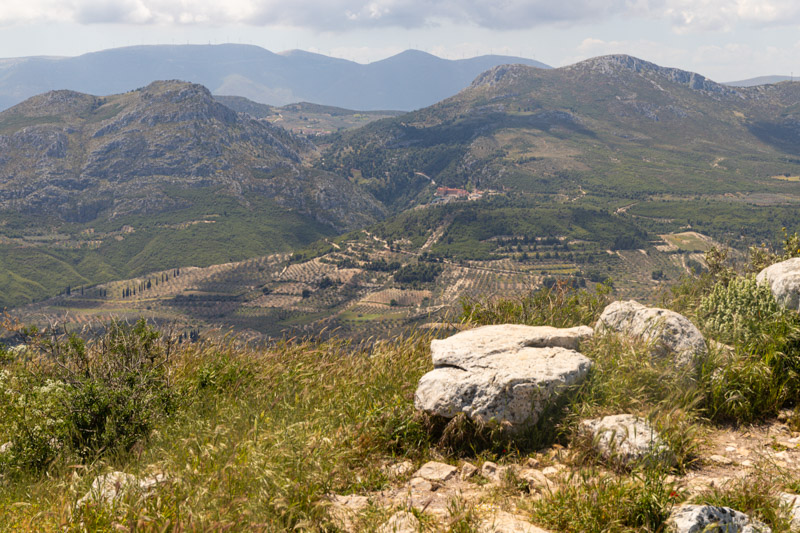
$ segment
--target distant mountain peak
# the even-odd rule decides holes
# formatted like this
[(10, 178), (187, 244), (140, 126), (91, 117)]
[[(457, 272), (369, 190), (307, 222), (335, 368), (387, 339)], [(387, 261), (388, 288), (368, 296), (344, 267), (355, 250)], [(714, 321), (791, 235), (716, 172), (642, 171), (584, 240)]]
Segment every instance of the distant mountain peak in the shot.
[(480, 74), (473, 82), (470, 87), (473, 88), (484, 86), (492, 87), (504, 82), (510, 82), (520, 78), (532, 70), (537, 68), (519, 64), (507, 64), (494, 67)]
[(70, 90), (53, 90), (30, 98), (25, 101), (20, 103), (5, 112), (12, 113), (32, 117), (52, 115), (74, 115), (82, 112), (93, 105), (97, 98), (93, 96)]
[(651, 62), (632, 56), (624, 54), (613, 54), (588, 59), (563, 68), (567, 70), (578, 71), (592, 71), (608, 75), (613, 75), (621, 71), (627, 71), (639, 74), (650, 74), (677, 84), (683, 85), (695, 90), (722, 95), (739, 95), (736, 90), (708, 79), (700, 74), (671, 67), (663, 67)]

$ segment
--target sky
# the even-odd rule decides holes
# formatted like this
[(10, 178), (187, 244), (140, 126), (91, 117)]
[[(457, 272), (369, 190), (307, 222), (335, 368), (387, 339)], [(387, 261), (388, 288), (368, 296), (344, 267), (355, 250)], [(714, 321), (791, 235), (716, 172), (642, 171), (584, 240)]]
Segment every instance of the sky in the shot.
[(301, 49), (365, 63), (379, 60), (410, 48), (426, 51), (441, 57), (457, 59), (492, 53), (532, 58), (558, 68), (594, 56), (624, 52), (659, 64), (694, 71), (720, 82), (739, 80), (764, 75), (800, 75), (800, 0), (0, 0), (0, 58), (40, 55), (69, 56), (116, 47), (147, 44), (253, 44), (274, 51)]

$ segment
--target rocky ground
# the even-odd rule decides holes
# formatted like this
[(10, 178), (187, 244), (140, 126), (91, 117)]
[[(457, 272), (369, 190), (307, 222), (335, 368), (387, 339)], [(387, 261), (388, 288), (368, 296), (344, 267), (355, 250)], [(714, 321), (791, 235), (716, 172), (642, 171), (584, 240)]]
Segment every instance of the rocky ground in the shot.
[[(380, 530), (384, 532), (447, 531), (460, 518), (466, 508), (472, 513), (471, 520), (479, 525), (479, 531), (500, 533), (525, 532), (535, 533), (547, 531), (535, 525), (526, 509), (530, 503), (573, 483), (581, 482), (574, 475), (578, 454), (568, 448), (555, 447), (544, 452), (499, 465), (490, 461), (432, 462), (419, 466), (407, 461), (385, 465), (385, 471), (394, 479), (390, 488), (364, 495), (331, 495), (332, 512), (346, 531), (359, 531), (363, 522), (377, 508), (394, 512)], [(690, 503), (700, 494), (733, 485), (738, 481), (764, 474), (773, 478), (796, 479), (800, 473), (800, 432), (791, 429), (785, 420), (742, 428), (708, 429), (699, 458), (685, 474), (672, 476), (669, 480), (685, 503)], [(800, 530), (800, 500), (795, 504), (793, 495), (787, 493), (785, 499), (787, 506), (791, 507), (793, 530)]]

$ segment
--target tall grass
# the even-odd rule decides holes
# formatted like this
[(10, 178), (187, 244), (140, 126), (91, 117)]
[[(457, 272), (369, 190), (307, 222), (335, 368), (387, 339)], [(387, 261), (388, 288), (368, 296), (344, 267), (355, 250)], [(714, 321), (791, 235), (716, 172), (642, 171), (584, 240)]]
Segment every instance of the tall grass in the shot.
[[(256, 529), (282, 531), (290, 529), (326, 529), (331, 527), (326, 495), (379, 489), (388, 481), (379, 467), (402, 456), (418, 462), (427, 456), (430, 444), (425, 428), (414, 413), (412, 397), (419, 378), (430, 367), (429, 337), (412, 335), (391, 342), (365, 347), (342, 341), (290, 340), (262, 350), (240, 345), (230, 339), (185, 346), (175, 351), (168, 365), (174, 389), (182, 399), (178, 409), (159, 421), (130, 448), (121, 448), (75, 464), (73, 455), (57, 456), (46, 465), (44, 473), (32, 468), (16, 475), (14, 483), (0, 482), (0, 513), (6, 523), (28, 530), (55, 530), (63, 524), (91, 524), (91, 529), (131, 528), (141, 523), (156, 529)], [(156, 471), (167, 473), (170, 481), (158, 490), (158, 497), (124, 499), (121, 505), (109, 507), (89, 503), (77, 508), (75, 503), (98, 473), (119, 470), (142, 475)], [(0, 442), (10, 437), (9, 413), (0, 414)], [(19, 362), (3, 371), (21, 375), (35, 370)]]

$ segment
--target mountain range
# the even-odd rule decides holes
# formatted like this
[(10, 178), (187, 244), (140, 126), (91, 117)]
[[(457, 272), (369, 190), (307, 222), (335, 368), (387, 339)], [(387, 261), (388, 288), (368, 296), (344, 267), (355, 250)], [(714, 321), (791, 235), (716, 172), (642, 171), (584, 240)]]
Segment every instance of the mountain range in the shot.
[(507, 189), (522, 193), (574, 195), (578, 191), (614, 202), (623, 199), (646, 204), (645, 200), (737, 193), (798, 194), (796, 185), (775, 176), (800, 176), (800, 84), (786, 83), (737, 89), (713, 82), (699, 74), (663, 67), (627, 55), (594, 58), (563, 68), (545, 70), (516, 65), (499, 66), (482, 73), (466, 90), (433, 106), (339, 134), (320, 158), (320, 167), (341, 174), (357, 169), (360, 183), (391, 208), (401, 210), (416, 204), (429, 186), (420, 173), (446, 186)]
[[(373, 289), (369, 272), (417, 255), (454, 262), (512, 261), (503, 271), (562, 273), (602, 280), (613, 272), (585, 265), (640, 271), (661, 263), (621, 264), (611, 254), (626, 250), (649, 250), (663, 235), (693, 229), (739, 248), (775, 237), (775, 228), (795, 228), (800, 196), (800, 85), (790, 83), (744, 88), (718, 84), (696, 73), (666, 68), (626, 55), (599, 57), (556, 70), (504, 64), (483, 72), (463, 91), (431, 106), (330, 135), (300, 137), (269, 122), (283, 111), (240, 99), (226, 99), (240, 114), (216, 101), (208, 89), (184, 82), (156, 82), (135, 91), (104, 97), (66, 91), (47, 92), (0, 113), (0, 208), (3, 214), (0, 232), (0, 293), (3, 306), (38, 300), (71, 285), (86, 286), (183, 266), (205, 266), (304, 248), (291, 261), (313, 261), (291, 287), (292, 302), (325, 280), (312, 281), (319, 272), (335, 272), (314, 260), (363, 273), (341, 285), (340, 303)], [(268, 280), (266, 266), (254, 262), (259, 277), (224, 282), (230, 302), (245, 298)], [(335, 246), (352, 248), (354, 256), (321, 258), (335, 249), (331, 237), (359, 228)], [(330, 116), (349, 112), (304, 104), (293, 109), (299, 116), (313, 111)], [(436, 188), (453, 187), (461, 197), (473, 191), (472, 201), (452, 201)], [(294, 270), (272, 258), (275, 275), (291, 276)], [(365, 235), (381, 239), (379, 248), (363, 248)], [(439, 288), (451, 296), (458, 293), (458, 284)], [(401, 256), (378, 256), (388, 250)]]
[(0, 60), (0, 110), (48, 90), (67, 89), (97, 95), (108, 95), (140, 88), (155, 80), (176, 79), (202, 84), (215, 94), (247, 97), (256, 102), (278, 106), (301, 101), (360, 110), (411, 110), (430, 105), (463, 89), (482, 71), (500, 64), (519, 63), (544, 68), (550, 68), (537, 61), (514, 57), (489, 55), (460, 60), (446, 60), (421, 51), (409, 50), (383, 60), (365, 64), (297, 50), (278, 54), (253, 45), (226, 44), (222, 45), (160, 45), (125, 47), (90, 53), (75, 57), (29, 57)]

